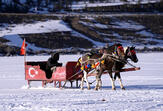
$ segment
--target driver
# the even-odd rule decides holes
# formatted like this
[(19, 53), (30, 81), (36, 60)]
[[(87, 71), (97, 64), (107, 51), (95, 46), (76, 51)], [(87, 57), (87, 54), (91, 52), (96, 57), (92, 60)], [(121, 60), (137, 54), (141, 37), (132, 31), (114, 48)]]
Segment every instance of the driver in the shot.
[(52, 76), (52, 74), (55, 70), (57, 66), (62, 66), (62, 63), (58, 63), (59, 57), (59, 53), (55, 53), (51, 54), (51, 56), (48, 60), (46, 66), (46, 76), (49, 80)]

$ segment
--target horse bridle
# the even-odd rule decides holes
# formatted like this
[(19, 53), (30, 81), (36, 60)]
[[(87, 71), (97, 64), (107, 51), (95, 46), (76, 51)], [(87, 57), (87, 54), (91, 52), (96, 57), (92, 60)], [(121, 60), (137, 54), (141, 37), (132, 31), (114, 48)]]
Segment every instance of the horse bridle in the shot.
[(133, 55), (137, 54), (136, 53), (133, 48), (132, 51), (130, 47), (128, 47), (127, 54), (127, 56), (131, 58), (131, 59), (135, 59), (133, 57)]

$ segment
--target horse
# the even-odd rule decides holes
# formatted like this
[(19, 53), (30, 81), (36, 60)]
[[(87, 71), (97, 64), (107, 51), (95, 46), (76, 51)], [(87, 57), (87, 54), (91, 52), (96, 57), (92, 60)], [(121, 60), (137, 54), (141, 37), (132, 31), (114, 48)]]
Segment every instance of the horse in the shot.
[[(104, 64), (102, 64), (100, 65), (100, 69), (98, 73), (97, 74), (96, 79), (96, 83), (95, 90), (98, 90), (101, 86), (102, 82), (101, 80), (101, 76), (104, 71), (107, 71), (109, 74), (111, 79), (112, 85), (112, 90), (116, 90), (114, 82), (116, 79), (117, 76), (119, 79), (121, 89), (125, 90), (124, 86), (123, 86), (120, 74), (120, 70), (128, 63), (127, 60), (128, 58), (132, 60), (132, 61), (136, 63), (137, 61), (138, 63), (138, 59), (136, 55), (135, 48), (136, 47), (127, 47), (127, 49), (125, 51), (122, 50), (124, 50), (122, 46), (117, 46), (120, 48), (116, 48), (121, 50), (117, 51), (116, 50), (118, 57), (114, 56), (110, 55), (112, 52), (113, 54), (114, 55), (113, 46), (107, 49), (109, 56), (106, 56), (105, 59)], [(113, 79), (112, 73), (115, 72), (114, 78)], [(123, 55), (123, 52), (125, 53)]]
[(86, 53), (86, 54), (79, 58), (77, 62), (77, 66), (76, 64), (77, 67), (80, 63), (81, 67), (81, 71), (82, 70), (84, 75), (81, 80), (81, 86), (80, 84), (81, 90), (85, 89), (83, 88), (84, 80), (85, 80), (87, 85), (87, 89), (90, 90), (90, 85), (87, 78), (87, 74), (91, 71), (93, 70), (97, 70), (98, 68), (99, 63), (98, 59), (102, 57), (103, 54), (95, 53)]
[[(79, 65), (80, 62), (81, 66), (81, 67), (83, 71), (84, 75), (81, 80), (81, 89), (83, 89), (84, 78), (87, 84), (87, 88), (90, 89), (90, 87), (89, 83), (87, 79), (87, 75), (90, 71), (94, 69), (94, 71), (95, 69), (98, 73), (100, 64), (103, 64), (104, 60), (105, 57), (106, 59), (106, 55), (105, 54), (113, 55), (111, 54), (114, 53), (113, 57), (114, 55), (114, 57), (118, 57), (118, 56), (123, 58), (125, 55), (121, 44), (115, 44), (111, 46), (107, 49), (101, 49), (100, 48), (99, 53), (91, 53), (93, 54), (88, 53), (83, 56), (80, 58), (78, 60), (77, 64)], [(92, 64), (96, 66), (96, 67), (93, 68), (90, 66), (87, 68), (85, 68), (85, 66), (87, 67), (89, 65), (93, 65)], [(122, 56), (119, 56), (120, 54)]]

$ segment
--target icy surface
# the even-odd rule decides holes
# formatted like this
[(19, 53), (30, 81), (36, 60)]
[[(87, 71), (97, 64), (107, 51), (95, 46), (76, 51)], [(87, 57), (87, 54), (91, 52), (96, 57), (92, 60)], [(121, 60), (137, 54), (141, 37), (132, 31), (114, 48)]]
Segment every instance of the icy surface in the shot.
[[(139, 62), (133, 65), (142, 67), (140, 71), (126, 72), (121, 74), (124, 86), (126, 87), (126, 90), (124, 91), (119, 88), (119, 83), (117, 79), (116, 86), (117, 90), (112, 92), (111, 88), (111, 84), (110, 79), (108, 75), (103, 75), (102, 78), (103, 84), (101, 90), (97, 91), (93, 90), (95, 83), (91, 85), (92, 90), (81, 90), (77, 88), (65, 88), (61, 89), (57, 88), (53, 88), (53, 84), (49, 84), (46, 88), (41, 88), (41, 82), (35, 82), (37, 81), (32, 82), (32, 88), (30, 89), (27, 88), (27, 82), (24, 76), (24, 56), (6, 57), (0, 57), (0, 67), (1, 65), (0, 74), (0, 111), (85, 111), (83, 110), (90, 111), (163, 111), (163, 61), (162, 56), (163, 58), (163, 53), (138, 53)], [(59, 62), (63, 62), (65, 66), (67, 61), (72, 61), (72, 60), (76, 61), (81, 55), (61, 55)], [(47, 60), (50, 56), (27, 56), (27, 61), (43, 61)], [(89, 81), (92, 82), (96, 77), (89, 77)], [(69, 82), (66, 87), (70, 86)]]

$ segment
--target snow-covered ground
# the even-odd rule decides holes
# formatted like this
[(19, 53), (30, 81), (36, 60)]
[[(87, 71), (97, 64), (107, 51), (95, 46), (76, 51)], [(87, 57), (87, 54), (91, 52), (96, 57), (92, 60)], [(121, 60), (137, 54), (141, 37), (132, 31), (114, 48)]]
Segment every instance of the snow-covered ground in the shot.
[[(111, 87), (111, 83), (108, 75), (103, 75), (102, 77), (103, 85), (101, 90), (97, 91), (93, 90), (95, 83), (91, 85), (92, 90), (81, 90), (77, 88), (62, 88), (64, 89), (53, 88), (53, 83), (51, 86), (50, 84), (45, 88), (41, 88), (41, 82), (35, 82), (37, 81), (32, 82), (32, 88), (27, 90), (27, 81), (25, 81), (24, 72), (23, 56), (7, 57), (0, 57), (0, 67), (1, 65), (0, 72), (0, 111), (162, 111), (163, 109), (163, 61), (162, 56), (163, 58), (163, 53), (138, 53), (139, 62), (133, 65), (142, 67), (140, 71), (126, 72), (121, 74), (123, 81), (124, 86), (126, 87), (126, 91), (119, 89), (119, 83), (120, 82), (116, 81), (117, 90), (112, 92)], [(66, 63), (68, 61), (74, 60), (76, 61), (80, 55), (61, 55), (60, 62)], [(27, 61), (36, 61), (47, 60), (49, 56), (27, 56)], [(90, 77), (89, 80), (91, 82), (96, 78), (94, 77)], [(66, 86), (70, 86), (68, 83)]]

